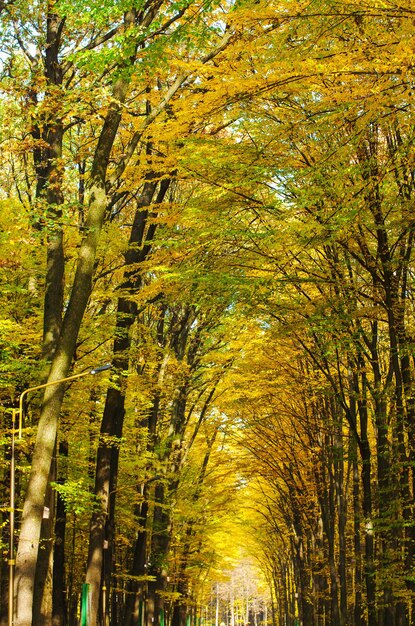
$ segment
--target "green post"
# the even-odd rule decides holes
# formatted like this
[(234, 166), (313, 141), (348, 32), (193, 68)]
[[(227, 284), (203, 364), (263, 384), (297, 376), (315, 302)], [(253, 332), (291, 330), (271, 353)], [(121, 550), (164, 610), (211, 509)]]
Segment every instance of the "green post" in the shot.
[(165, 626), (164, 615), (164, 610), (162, 609), (160, 609), (159, 618), (159, 626)]
[(81, 608), (81, 626), (88, 626), (88, 619), (89, 597), (89, 589), (90, 585), (86, 583), (82, 585)]

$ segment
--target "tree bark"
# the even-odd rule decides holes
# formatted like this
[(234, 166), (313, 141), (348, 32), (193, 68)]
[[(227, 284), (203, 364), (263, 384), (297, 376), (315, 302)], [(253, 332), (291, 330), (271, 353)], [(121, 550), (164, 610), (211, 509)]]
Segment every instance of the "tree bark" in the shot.
[[(86, 234), (80, 246), (77, 267), (70, 298), (63, 322), (57, 348), (53, 357), (48, 382), (52, 382), (67, 377), (74, 355), (79, 331), (92, 288), (92, 278), (94, 273), (97, 248), (106, 210), (107, 200), (105, 187), (107, 167), (121, 117), (120, 104), (124, 102), (127, 93), (128, 81), (119, 79), (114, 89), (114, 100), (109, 109), (99, 139), (92, 167), (88, 213), (85, 228)], [(46, 492), (57, 431), (58, 420), (65, 390), (61, 383), (46, 388), (43, 401), (34, 451), (31, 471), (23, 511), (20, 537), (16, 562), (16, 579), (15, 583), (16, 607), (15, 626), (32, 626), (33, 597), (35, 574), (39, 548), (41, 526)]]
[[(105, 528), (111, 526), (115, 511), (115, 495), (118, 470), (118, 441), (122, 436), (126, 387), (125, 375), (121, 374), (129, 369), (129, 350), (131, 343), (130, 329), (136, 319), (137, 311), (137, 302), (124, 297), (118, 299), (116, 326), (114, 337), (113, 362), (117, 384), (108, 389), (101, 427), (101, 435), (97, 453), (95, 484), (94, 492), (98, 499), (99, 505), (91, 516), (86, 582), (90, 585), (91, 610), (90, 615), (91, 623), (95, 624), (99, 611), (99, 603), (104, 551)], [(144, 186), (132, 229), (129, 244), (129, 249), (126, 254), (126, 267), (122, 289), (132, 295), (140, 289), (141, 277), (137, 269), (131, 270), (131, 265), (135, 266), (145, 260), (151, 249), (151, 241), (155, 233), (155, 224), (151, 225), (146, 234), (146, 227), (148, 212), (146, 208), (150, 205), (156, 190), (157, 182), (147, 181)], [(160, 204), (164, 198), (170, 182), (167, 178), (162, 184), (156, 202)], [(107, 576), (110, 576), (111, 560), (107, 558)], [(108, 516), (110, 496), (112, 501), (109, 520)], [(144, 240), (146, 245), (142, 246)]]
[[(53, 596), (52, 609), (52, 622), (53, 626), (66, 626), (67, 620), (67, 605), (65, 571), (65, 548), (66, 526), (66, 511), (64, 501), (58, 492), (57, 496), (54, 545), (53, 572), (53, 585), (52, 592)], [(66, 457), (68, 456), (68, 442), (65, 440), (59, 444), (59, 452)]]
[[(194, 526), (196, 519), (191, 519), (188, 523), (185, 535), (185, 540), (180, 560), (180, 564), (177, 583), (177, 591), (180, 595), (178, 600), (174, 603), (171, 621), (171, 626), (186, 626), (186, 622), (188, 607), (186, 600), (187, 591), (186, 570), (191, 550), (191, 540), (195, 533)], [(205, 454), (197, 481), (195, 490), (190, 501), (195, 505), (200, 497), (208, 466), (213, 445), (218, 433), (218, 428), (216, 428), (209, 442), (209, 448)], [(219, 609), (217, 595), (217, 612)], [(248, 623), (248, 617), (244, 621)]]
[(55, 513), (55, 500), (53, 490), (49, 483), (56, 479), (56, 444), (54, 450), (54, 459), (51, 464), (50, 473), (46, 493), (44, 511), (41, 527), (40, 546), (35, 576), (33, 610), (33, 624), (41, 626), (51, 626), (52, 622), (52, 603), (53, 571), (53, 533)]
[[(45, 76), (47, 83), (47, 97), (55, 106), (56, 114), (52, 122), (46, 117), (40, 126), (35, 126), (32, 133), (34, 138), (42, 138), (46, 146), (38, 148), (34, 151), (34, 161), (36, 176), (36, 198), (41, 203), (46, 200), (48, 221), (45, 225), (39, 222), (39, 227), (46, 231), (47, 247), (47, 257), (44, 300), (42, 353), (44, 358), (50, 362), (56, 350), (62, 324), (65, 264), (64, 259), (63, 232), (58, 220), (62, 217), (61, 206), (63, 202), (62, 183), (62, 167), (61, 162), (64, 131), (59, 108), (56, 104), (56, 93), (60, 90), (62, 83), (62, 71), (59, 58), (63, 21), (52, 9), (49, 2), (46, 20)], [(52, 488), (48, 488), (46, 494), (46, 507), (49, 511), (49, 517), (44, 518), (41, 528), (41, 548), (38, 555), (34, 596), (33, 617), (34, 625), (51, 626), (52, 620), (53, 537), (54, 495)], [(56, 465), (52, 464), (50, 482), (55, 479)], [(53, 226), (48, 225), (53, 221)]]

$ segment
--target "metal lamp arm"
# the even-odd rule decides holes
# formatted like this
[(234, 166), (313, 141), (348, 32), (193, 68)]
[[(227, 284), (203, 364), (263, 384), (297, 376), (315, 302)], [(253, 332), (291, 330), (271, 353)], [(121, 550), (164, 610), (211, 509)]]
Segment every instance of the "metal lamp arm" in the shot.
[(52, 381), (36, 386), (27, 389), (22, 392), (19, 397), (19, 407), (18, 411), (19, 417), (19, 439), (23, 438), (22, 437), (23, 409), (23, 400), (26, 395), (31, 392), (48, 387), (48, 386), (60, 384), (66, 382), (88, 375), (94, 375), (101, 372), (112, 368), (112, 364), (107, 364), (102, 366), (60, 379)]

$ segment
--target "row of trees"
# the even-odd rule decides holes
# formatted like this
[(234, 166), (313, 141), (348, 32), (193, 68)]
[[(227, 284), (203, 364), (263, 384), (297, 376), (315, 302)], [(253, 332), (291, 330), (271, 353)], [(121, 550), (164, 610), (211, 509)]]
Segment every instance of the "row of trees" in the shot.
[[(273, 139), (277, 130), (291, 126), (289, 142), (285, 133), (285, 162), (275, 176), (286, 203), (282, 210), (284, 237), (276, 236), (277, 245), (255, 244), (265, 269), (280, 280), (269, 281), (265, 272), (263, 285), (267, 336), (273, 338), (255, 362), (264, 392), (260, 399), (242, 395), (238, 403), (250, 426), (247, 445), (258, 460), (261, 488), (267, 501), (263, 511), (266, 532), (264, 542), (281, 612), (280, 624), (289, 613), (294, 624), (296, 610), (303, 624), (409, 624), (413, 622), (414, 520), (413, 410), (414, 406), (413, 311), (413, 118), (410, 87), (403, 72), (379, 72), (378, 60), (367, 53), (375, 35), (364, 6), (353, 17), (355, 30), (345, 12), (338, 36), (341, 44), (367, 55), (368, 67), (350, 82), (346, 72), (328, 79), (300, 102), (292, 102), (288, 119), (281, 119), (278, 106), (256, 109), (264, 123), (261, 133)], [(392, 40), (403, 49), (414, 40), (405, 28), (406, 21), (395, 5), (387, 3), (388, 28), (377, 30), (377, 46), (387, 46), (392, 57)], [(382, 23), (383, 8), (372, 5), (377, 29)], [(276, 537), (281, 550), (272, 549)], [(297, 600), (291, 607), (293, 589)], [(333, 35), (331, 47), (339, 43)]]
[[(146, 624), (182, 626), (212, 604), (222, 562), (234, 555), (234, 543), (249, 543), (268, 584), (271, 600), (244, 610), (250, 624), (405, 626), (413, 622), (414, 509), (413, 210), (413, 11), (409, 2), (235, 2), (95, 2), (0, 2), (2, 30), (1, 171), (1, 379), (3, 463), (3, 502), (7, 502), (11, 411), (23, 389), (110, 361), (114, 365), (109, 377), (47, 386), (38, 418), (39, 396), (28, 396), (23, 441), (18, 443), (19, 540), (16, 561), (14, 625), (77, 623), (81, 584), (89, 584), (90, 624)], [(7, 623), (8, 569), (4, 560), (1, 577), (1, 622)], [(3, 505), (2, 546), (8, 552), (8, 506)], [(229, 621), (233, 624), (242, 608), (232, 600)], [(242, 529), (257, 537), (254, 549)]]

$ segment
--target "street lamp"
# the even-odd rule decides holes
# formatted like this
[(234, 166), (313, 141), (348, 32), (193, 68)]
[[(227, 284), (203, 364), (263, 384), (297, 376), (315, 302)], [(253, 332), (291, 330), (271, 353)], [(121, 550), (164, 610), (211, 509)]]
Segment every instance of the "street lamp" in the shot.
[(89, 370), (67, 377), (29, 388), (23, 391), (19, 397), (19, 407), (16, 409), (12, 409), (12, 435), (11, 448), (10, 471), (10, 515), (9, 519), (10, 523), (9, 554), (9, 558), (8, 562), (9, 568), (9, 589), (8, 612), (8, 626), (13, 626), (14, 584), (15, 563), (14, 554), (15, 507), (15, 442), (16, 416), (18, 416), (19, 430), (19, 440), (22, 439), (23, 415), (23, 399), (28, 393), (51, 386), (74, 380), (87, 375), (94, 375), (112, 368), (112, 364), (106, 364)]

